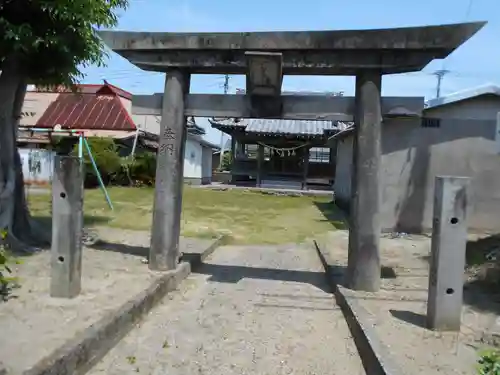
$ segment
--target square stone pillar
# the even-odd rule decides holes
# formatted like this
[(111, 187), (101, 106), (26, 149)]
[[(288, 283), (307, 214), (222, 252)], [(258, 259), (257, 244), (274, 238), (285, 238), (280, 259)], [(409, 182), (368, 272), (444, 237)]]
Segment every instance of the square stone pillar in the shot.
[(463, 296), (464, 273), (466, 252), (467, 234), (466, 216), (467, 212), (467, 190), (469, 183), (469, 177), (451, 177), (437, 176), (435, 182), (433, 224), (427, 312), (427, 326), (431, 329), (441, 331), (460, 331)]
[(184, 157), (187, 131), (187, 119), (184, 113), (186, 96), (189, 91), (190, 77), (189, 73), (179, 70), (173, 70), (167, 73), (162, 106), (162, 115), (160, 127), (159, 146), (157, 157), (156, 178), (150, 251), (149, 256), (149, 269), (162, 271), (175, 269), (179, 261), (179, 244), (182, 203)]
[(353, 151), (351, 195), (347, 284), (350, 289), (372, 292), (378, 291), (380, 286), (380, 257), (379, 244), (381, 231), (380, 220), (381, 191), (380, 186), (381, 140), (381, 126), (382, 122), (381, 107), (381, 74), (377, 71), (363, 71), (356, 76), (355, 111), (355, 132), (353, 144)]
[(58, 298), (73, 298), (79, 295), (81, 290), (83, 211), (84, 190), (83, 186), (84, 174), (81, 159), (77, 157), (61, 156), (56, 156), (54, 162), (54, 171), (52, 183), (52, 231), (50, 296)]

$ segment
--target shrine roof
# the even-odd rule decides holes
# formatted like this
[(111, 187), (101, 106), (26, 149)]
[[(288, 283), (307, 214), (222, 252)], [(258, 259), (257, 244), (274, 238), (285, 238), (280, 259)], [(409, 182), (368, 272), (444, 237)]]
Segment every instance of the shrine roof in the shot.
[(446, 57), (483, 27), (486, 22), (473, 22), (456, 24), (386, 29), (271, 32), (197, 33), (130, 32), (126, 31), (99, 31), (99, 35), (108, 47), (142, 69), (154, 71), (166, 71), (176, 68), (186, 69), (195, 74), (244, 74), (247, 67), (245, 52), (251, 51), (283, 53), (283, 74), (350, 75), (361, 69), (377, 69), (386, 74), (420, 70), (434, 59)]
[(209, 121), (213, 127), (222, 131), (226, 130), (239, 129), (251, 134), (270, 135), (281, 135), (308, 137), (323, 137), (338, 130), (337, 124), (331, 121), (288, 120), (266, 119), (243, 119), (239, 120), (231, 119), (211, 119)]

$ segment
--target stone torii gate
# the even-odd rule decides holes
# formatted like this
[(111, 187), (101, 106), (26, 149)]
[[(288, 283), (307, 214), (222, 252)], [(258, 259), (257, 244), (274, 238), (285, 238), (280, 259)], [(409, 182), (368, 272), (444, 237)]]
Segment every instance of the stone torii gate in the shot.
[[(356, 130), (353, 158), (352, 202), (350, 216), (348, 283), (352, 289), (374, 291), (379, 290), (380, 276), (379, 238), (381, 230), (379, 221), (381, 196), (379, 182), (381, 124), (384, 116), (419, 116), (423, 107), (423, 98), (388, 97), (381, 98), (381, 75), (422, 70), (433, 59), (444, 58), (483, 27), (484, 22), (451, 25), (369, 30), (292, 32), (206, 33), (163, 33), (100, 31), (100, 36), (108, 47), (141, 69), (167, 73), (164, 94), (133, 97), (134, 114), (153, 114), (161, 116), (161, 130), (157, 162), (155, 195), (149, 266), (154, 270), (174, 270), (179, 262), (179, 241), (182, 198), (183, 168), (187, 116), (354, 121)], [(351, 75), (356, 77), (355, 97), (281, 95), (282, 75)], [(246, 95), (189, 94), (190, 74), (246, 74)]]

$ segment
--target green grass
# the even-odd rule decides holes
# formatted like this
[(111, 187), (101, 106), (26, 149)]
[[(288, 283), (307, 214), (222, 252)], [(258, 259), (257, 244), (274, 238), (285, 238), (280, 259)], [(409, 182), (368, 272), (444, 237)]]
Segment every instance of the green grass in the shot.
[[(235, 244), (272, 244), (300, 242), (309, 237), (343, 227), (339, 211), (331, 202), (331, 197), (296, 197), (268, 195), (257, 192), (237, 189), (222, 191), (185, 186), (184, 190), (182, 220), (182, 235), (190, 237), (211, 238), (221, 234), (229, 234)], [(102, 192), (98, 190), (89, 190), (85, 191), (84, 210), (86, 226), (108, 226), (126, 229), (149, 230), (151, 225), (154, 192), (153, 188), (129, 188), (113, 187), (108, 190), (115, 209), (113, 213), (108, 207)], [(46, 220), (50, 220), (50, 195), (31, 194), (28, 199), (31, 211), (34, 216)]]

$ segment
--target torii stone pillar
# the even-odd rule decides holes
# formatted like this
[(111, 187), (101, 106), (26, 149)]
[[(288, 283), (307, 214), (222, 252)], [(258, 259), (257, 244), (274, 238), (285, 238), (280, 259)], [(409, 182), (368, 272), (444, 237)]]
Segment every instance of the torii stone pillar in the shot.
[(159, 271), (174, 270), (178, 264), (180, 255), (179, 248), (180, 226), (182, 203), (183, 174), (186, 133), (185, 98), (189, 91), (190, 79), (190, 74), (181, 70), (171, 70), (167, 74), (162, 105), (159, 146), (157, 157), (156, 179), (152, 231), (149, 258), (149, 269)]
[(351, 196), (347, 284), (351, 289), (373, 292), (378, 291), (380, 284), (380, 256), (379, 243), (381, 231), (380, 220), (380, 170), (381, 148), (381, 125), (382, 121), (381, 106), (381, 73), (377, 71), (364, 71), (356, 75), (355, 111), (354, 115), (355, 125), (355, 135), (353, 145)]

